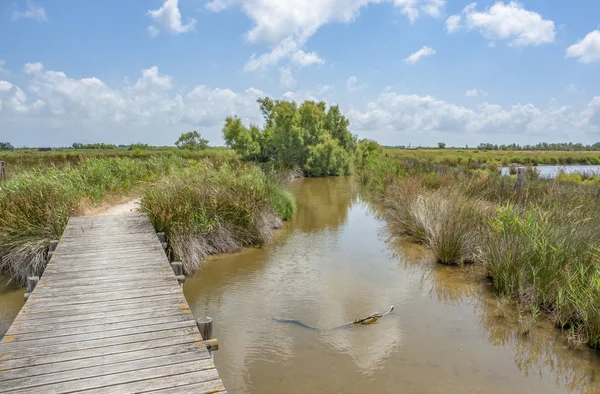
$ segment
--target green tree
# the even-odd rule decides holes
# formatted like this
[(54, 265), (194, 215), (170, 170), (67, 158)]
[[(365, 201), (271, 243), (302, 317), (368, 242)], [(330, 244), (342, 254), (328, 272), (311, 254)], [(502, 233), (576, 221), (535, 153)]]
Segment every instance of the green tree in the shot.
[(226, 143), (245, 159), (262, 162), (277, 161), (289, 167), (302, 168), (307, 176), (343, 175), (349, 173), (356, 149), (356, 138), (348, 129), (349, 123), (336, 105), (327, 109), (325, 102), (306, 101), (299, 106), (294, 102), (261, 98), (258, 102), (265, 121), (263, 130), (256, 126), (245, 127), (238, 117), (226, 117), (223, 133)]
[(15, 148), (8, 142), (0, 142), (0, 150), (12, 150)]
[(446, 143), (442, 142), (438, 142), (438, 147), (439, 149), (443, 149), (446, 148)]
[(175, 143), (176, 146), (181, 149), (198, 150), (202, 150), (208, 148), (208, 140), (202, 138), (200, 134), (196, 131), (189, 131), (191, 132), (183, 133)]

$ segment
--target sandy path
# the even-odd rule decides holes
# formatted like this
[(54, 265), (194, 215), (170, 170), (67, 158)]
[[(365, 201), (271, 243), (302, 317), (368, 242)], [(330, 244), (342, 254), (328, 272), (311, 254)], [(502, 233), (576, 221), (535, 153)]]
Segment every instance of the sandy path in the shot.
[(105, 204), (90, 210), (85, 214), (95, 216), (109, 215), (124, 214), (139, 212), (140, 204), (141, 197), (134, 197), (136, 198), (129, 197), (128, 200), (122, 200), (111, 203)]

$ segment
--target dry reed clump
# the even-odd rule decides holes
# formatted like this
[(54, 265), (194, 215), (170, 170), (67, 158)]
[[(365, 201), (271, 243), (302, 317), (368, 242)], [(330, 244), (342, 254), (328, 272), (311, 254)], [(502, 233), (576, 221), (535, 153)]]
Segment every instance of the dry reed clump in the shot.
[(486, 219), (492, 211), (491, 204), (478, 199), (471, 199), (464, 196), (458, 187), (443, 187), (432, 190), (423, 186), (423, 182), (412, 180), (397, 183), (389, 189), (383, 200), (383, 204), (386, 210), (386, 216), (396, 234), (409, 237), (416, 241), (424, 244), (431, 249), (439, 262), (446, 264), (462, 264), (466, 262), (472, 262), (480, 244)]
[(164, 231), (168, 238), (170, 248), (175, 257), (183, 261), (186, 274), (193, 274), (207, 257), (213, 254), (234, 252), (245, 246), (259, 245), (270, 240), (274, 229), (280, 227), (283, 219), (289, 219), (295, 210), (293, 197), (255, 165), (231, 165), (226, 163), (219, 166), (199, 165), (181, 172), (148, 188), (142, 199), (142, 209), (148, 213), (157, 231)]

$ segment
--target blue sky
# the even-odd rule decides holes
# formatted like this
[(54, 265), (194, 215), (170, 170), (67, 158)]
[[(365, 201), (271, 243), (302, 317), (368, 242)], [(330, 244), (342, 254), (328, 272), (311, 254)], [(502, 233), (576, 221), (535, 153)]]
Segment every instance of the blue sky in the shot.
[(485, 143), (535, 143), (541, 141), (600, 142), (600, 3), (596, 0), (551, 1), (527, 0), (522, 2), (442, 0), (255, 0), (43, 1), (6, 1), (0, 3), (0, 141), (10, 141), (14, 146), (69, 145), (74, 142), (92, 142), (172, 144), (181, 132), (197, 129), (214, 145), (222, 145), (221, 128), (225, 116), (237, 114), (250, 124), (262, 122), (255, 100), (262, 96), (300, 101), (314, 99), (339, 104), (350, 120), (352, 133), (391, 145), (436, 145), (439, 140), (457, 146)]

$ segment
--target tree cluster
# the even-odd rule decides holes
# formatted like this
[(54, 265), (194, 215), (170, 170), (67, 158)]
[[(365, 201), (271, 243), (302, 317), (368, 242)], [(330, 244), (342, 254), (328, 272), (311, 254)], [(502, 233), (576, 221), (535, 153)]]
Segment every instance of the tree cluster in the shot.
[(208, 148), (208, 140), (202, 138), (200, 134), (196, 131), (192, 131), (185, 133), (184, 132), (174, 144), (180, 149), (195, 150), (202, 150)]
[(255, 125), (245, 126), (238, 117), (227, 117), (223, 131), (226, 144), (247, 160), (262, 162), (277, 161), (291, 168), (301, 168), (307, 176), (346, 175), (350, 172), (357, 146), (357, 138), (348, 131), (349, 123), (337, 105), (327, 108), (325, 102), (306, 101), (300, 105), (293, 102), (263, 98), (258, 100), (265, 122), (263, 129)]
[(15, 148), (8, 142), (0, 142), (0, 150), (12, 150)]
[(117, 148), (115, 144), (97, 143), (86, 144), (80, 143), (73, 143), (72, 146), (73, 149), (115, 149)]
[(500, 145), (488, 143), (482, 143), (478, 145), (477, 149), (484, 150), (503, 150), (516, 151), (520, 150), (541, 151), (600, 151), (600, 142), (589, 145), (585, 145), (580, 143), (549, 143), (544, 142), (534, 145), (523, 145), (523, 146), (516, 144)]

